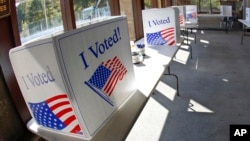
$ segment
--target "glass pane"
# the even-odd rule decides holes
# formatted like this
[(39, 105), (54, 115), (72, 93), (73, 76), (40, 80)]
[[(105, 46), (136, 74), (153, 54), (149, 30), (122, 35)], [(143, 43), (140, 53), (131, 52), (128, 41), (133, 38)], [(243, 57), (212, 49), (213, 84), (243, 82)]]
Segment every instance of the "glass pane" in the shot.
[(35, 39), (41, 38), (59, 32), (63, 32), (62, 19), (60, 5), (60, 1), (58, 0), (26, 0), (21, 2), (16, 3), (16, 7), (18, 24), (21, 41), (23, 43), (29, 42)]
[(193, 5), (197, 5), (197, 12), (200, 12), (199, 1), (200, 0), (190, 0), (190, 4)]
[(212, 10), (213, 13), (219, 13), (220, 11), (220, 0), (211, 0)]
[(151, 8), (151, 0), (144, 0), (145, 9), (147, 9)]
[(190, 0), (190, 4), (193, 5), (198, 5), (199, 0)]
[(106, 17), (111, 15), (110, 13), (110, 9), (108, 0), (74, 0), (74, 7), (76, 23), (77, 27), (79, 27), (84, 24), (89, 22), (92, 21), (100, 19), (106, 18)]
[(210, 9), (210, 0), (200, 0), (200, 12), (204, 12), (208, 13)]

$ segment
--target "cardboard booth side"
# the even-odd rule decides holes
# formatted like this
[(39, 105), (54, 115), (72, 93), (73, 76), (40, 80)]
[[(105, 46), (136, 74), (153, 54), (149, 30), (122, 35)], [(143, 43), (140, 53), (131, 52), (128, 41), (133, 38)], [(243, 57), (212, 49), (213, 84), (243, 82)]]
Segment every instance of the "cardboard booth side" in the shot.
[(73, 31), (61, 34), (51, 38), (38, 41), (10, 50), (10, 59), (19, 85), (25, 100), (28, 106), (33, 118), (39, 126), (40, 132), (46, 132), (51, 133), (49, 138), (57, 138), (52, 135), (64, 135), (70, 138), (73, 137), (89, 140), (98, 132), (125, 101), (137, 91), (133, 67), (130, 47), (127, 21), (126, 17), (112, 17), (112, 18), (97, 22), (80, 28)]
[(246, 7), (246, 16), (245, 14), (246, 18), (245, 16), (246, 21), (250, 22), (250, 7)]
[(63, 134), (67, 134), (77, 136), (84, 138), (88, 138), (85, 133), (83, 126), (84, 125), (80, 125), (79, 120), (80, 117), (76, 115), (64, 83), (55, 54), (52, 39), (44, 39), (33, 43), (11, 49), (9, 53), (10, 58), (13, 69), (22, 93), (33, 119), (35, 120), (37, 124), (43, 128), (54, 131), (62, 132)]
[(187, 23), (192, 23), (190, 24), (194, 23), (194, 24), (198, 23), (197, 9), (197, 5), (185, 5), (186, 13), (186, 19)]
[(185, 26), (186, 18), (186, 13), (185, 6), (171, 6), (174, 8), (178, 8), (179, 12), (179, 20), (180, 26)]

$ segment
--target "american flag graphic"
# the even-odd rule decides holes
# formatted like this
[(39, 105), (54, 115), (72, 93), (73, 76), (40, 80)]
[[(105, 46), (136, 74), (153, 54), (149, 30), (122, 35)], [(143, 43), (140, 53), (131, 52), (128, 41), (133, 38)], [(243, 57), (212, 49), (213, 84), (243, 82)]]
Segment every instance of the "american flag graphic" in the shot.
[(44, 101), (37, 103), (29, 103), (29, 105), (31, 109), (35, 119), (39, 125), (46, 127), (71, 133), (79, 134), (83, 134), (80, 126), (73, 111), (72, 107), (66, 94), (58, 94), (58, 95), (51, 97)]
[(184, 24), (184, 16), (183, 15), (179, 15), (179, 21), (180, 25)]
[(197, 17), (197, 16), (196, 12), (190, 12), (192, 13), (187, 13), (186, 15), (188, 19), (196, 19)]
[(165, 29), (158, 32), (152, 33), (146, 33), (147, 41), (148, 45), (162, 45), (167, 44), (171, 46), (175, 44), (175, 31), (174, 27), (170, 27), (170, 28)]
[(85, 84), (103, 99), (111, 105), (113, 106), (113, 102), (109, 99), (109, 96), (111, 96), (113, 91), (119, 80), (122, 80), (127, 71), (127, 70), (123, 65), (117, 56), (116, 56), (112, 59), (110, 59), (105, 62), (102, 62), (97, 68), (91, 77), (88, 81), (85, 81)]

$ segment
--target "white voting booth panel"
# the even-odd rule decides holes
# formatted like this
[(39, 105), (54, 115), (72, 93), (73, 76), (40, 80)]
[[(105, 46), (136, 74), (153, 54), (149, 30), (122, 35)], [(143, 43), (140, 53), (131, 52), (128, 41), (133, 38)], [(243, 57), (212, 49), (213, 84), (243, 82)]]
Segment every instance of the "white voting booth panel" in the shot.
[(195, 5), (185, 5), (186, 13), (186, 21), (189, 23), (198, 23), (197, 10), (197, 6)]
[(231, 17), (232, 15), (232, 6), (230, 5), (221, 5), (220, 8), (220, 14), (226, 17)]
[(179, 20), (180, 26), (185, 26), (186, 19), (185, 18), (186, 13), (185, 6), (173, 6), (171, 7), (178, 8), (179, 14)]
[(246, 7), (246, 18), (245, 16), (246, 21), (250, 22), (250, 7)]
[(152, 9), (142, 10), (143, 23), (144, 33), (144, 38), (146, 46), (159, 46), (164, 45), (171, 46), (176, 45), (177, 41), (177, 37), (180, 35), (179, 30), (180, 27), (178, 18), (176, 18), (179, 14), (176, 9), (169, 7), (171, 8), (166, 8)]
[(61, 134), (88, 140), (92, 138), (124, 101), (136, 91), (135, 78), (134, 74), (129, 41), (127, 21), (125, 17), (114, 17), (116, 18), (107, 19), (51, 38), (38, 41), (25, 45), (10, 50), (10, 58), (14, 71), (16, 77), (24, 98), (33, 118), (40, 127), (46, 130)]

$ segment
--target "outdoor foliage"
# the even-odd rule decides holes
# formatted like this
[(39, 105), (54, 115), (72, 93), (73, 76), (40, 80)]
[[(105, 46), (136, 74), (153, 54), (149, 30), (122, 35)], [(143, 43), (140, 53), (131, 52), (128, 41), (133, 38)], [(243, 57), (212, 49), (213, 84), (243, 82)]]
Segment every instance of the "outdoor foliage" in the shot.
[[(16, 6), (18, 23), (19, 27), (19, 31), (21, 32), (23, 31), (25, 27), (29, 26), (29, 28), (39, 25), (36, 23), (40, 21), (39, 26), (43, 26), (47, 28), (49, 26), (54, 23), (55, 17), (61, 17), (60, 2), (59, 0), (27, 0), (25, 1), (17, 4)], [(75, 12), (78, 12), (83, 10), (83, 9), (91, 6), (95, 6), (98, 1), (99, 0), (74, 0), (74, 8)], [(106, 4), (106, 0), (101, 0), (99, 4), (99, 7), (103, 6)]]
[(146, 8), (150, 8), (151, 6), (151, 0), (144, 0), (144, 4)]
[[(53, 17), (55, 17), (61, 15), (60, 6), (60, 1), (56, 0), (27, 0), (29, 1), (22, 2), (16, 5), (17, 12), (17, 16), (19, 28), (19, 31), (22, 32), (25, 26), (29, 25), (42, 20), (47, 20)], [(48, 22), (52, 23), (50, 21), (46, 21)], [(50, 23), (46, 23), (48, 24)]]

